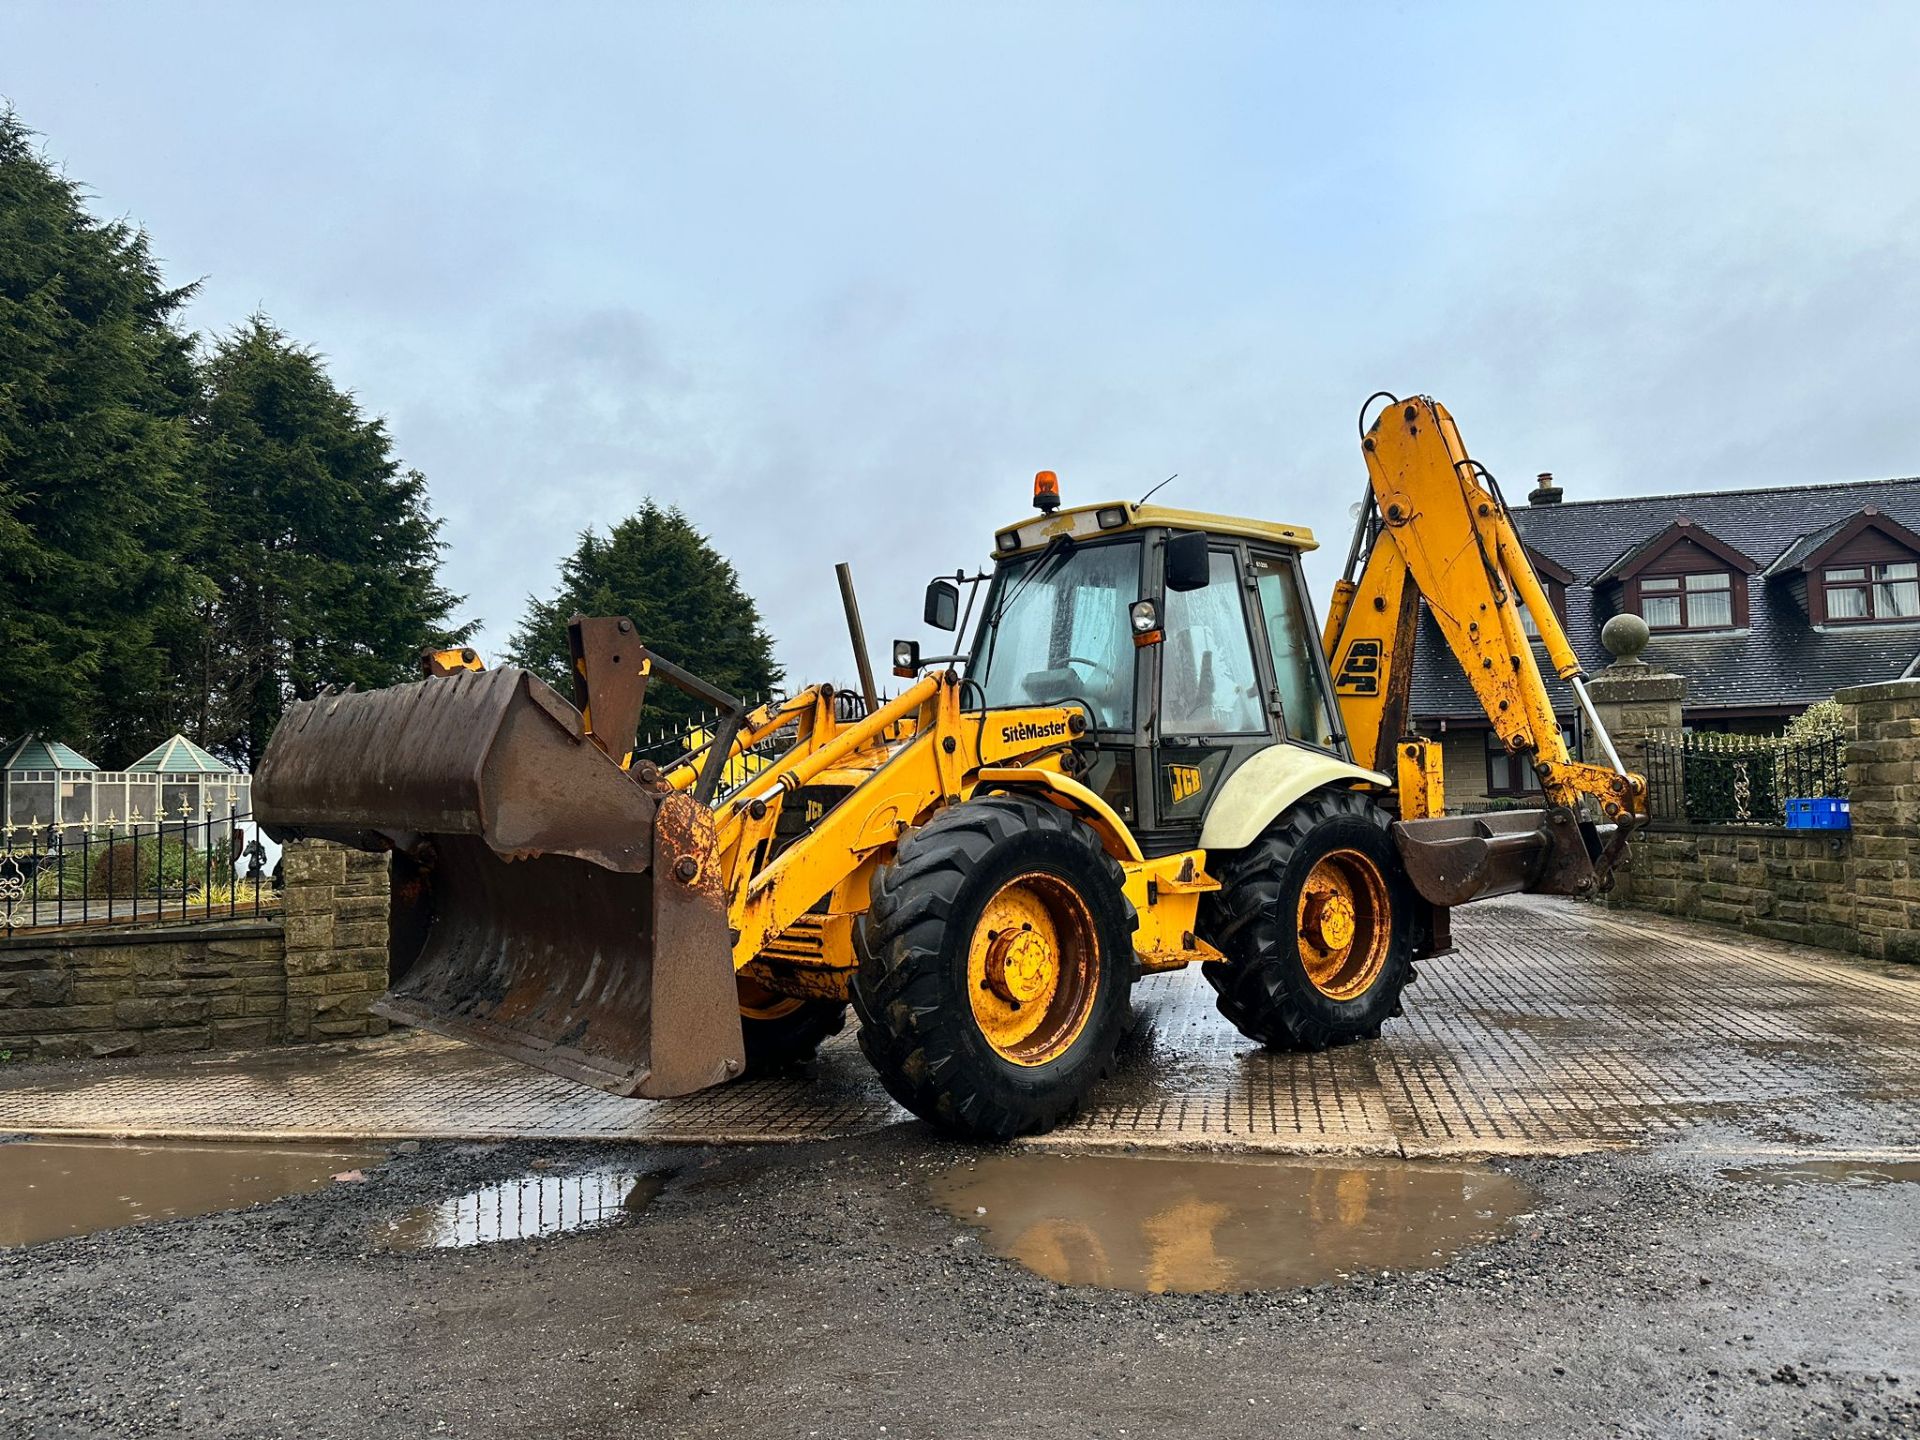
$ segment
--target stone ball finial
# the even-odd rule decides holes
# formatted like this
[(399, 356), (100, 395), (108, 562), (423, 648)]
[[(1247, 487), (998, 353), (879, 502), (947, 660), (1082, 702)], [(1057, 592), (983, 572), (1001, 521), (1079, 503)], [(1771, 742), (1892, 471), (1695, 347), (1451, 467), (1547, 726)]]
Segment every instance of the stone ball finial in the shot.
[(1645, 661), (1640, 658), (1650, 639), (1650, 630), (1645, 620), (1636, 614), (1622, 613), (1608, 619), (1601, 632), (1602, 645), (1615, 658), (1614, 663), (1622, 666), (1645, 665)]

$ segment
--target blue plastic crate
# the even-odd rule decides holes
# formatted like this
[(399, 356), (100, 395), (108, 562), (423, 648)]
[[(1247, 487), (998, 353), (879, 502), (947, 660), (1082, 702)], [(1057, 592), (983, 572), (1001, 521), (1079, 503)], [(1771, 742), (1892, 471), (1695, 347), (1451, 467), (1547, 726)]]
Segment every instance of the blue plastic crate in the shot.
[(1846, 798), (1787, 798), (1786, 803), (1786, 827), (1790, 829), (1833, 830), (1850, 829), (1850, 804)]

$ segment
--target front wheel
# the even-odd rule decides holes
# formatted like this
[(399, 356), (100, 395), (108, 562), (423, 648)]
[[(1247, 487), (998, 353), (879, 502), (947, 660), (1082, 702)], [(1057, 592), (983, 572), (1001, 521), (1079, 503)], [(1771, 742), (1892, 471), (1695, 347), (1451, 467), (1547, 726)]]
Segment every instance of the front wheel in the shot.
[(1133, 916), (1119, 867), (1088, 828), (1059, 808), (1029, 797), (1002, 795), (967, 800), (944, 811), (902, 843), (893, 862), (875, 875), (869, 912), (862, 920), (855, 1004), (862, 1020), (859, 1042), (891, 1095), (917, 1116), (967, 1138), (994, 1142), (1050, 1129), (1074, 1115), (1095, 1082), (1107, 1073), (1130, 1018)]
[(1400, 993), (1413, 978), (1414, 897), (1388, 830), (1388, 815), (1368, 798), (1349, 791), (1321, 791), (1288, 810), (1257, 841), (1223, 865), (1221, 889), (1202, 904), (1201, 932), (1229, 958), (1203, 967), (1223, 1015), (1244, 1035), (1276, 1050), (1315, 1050), (1379, 1035), (1385, 1020), (1401, 1014)]

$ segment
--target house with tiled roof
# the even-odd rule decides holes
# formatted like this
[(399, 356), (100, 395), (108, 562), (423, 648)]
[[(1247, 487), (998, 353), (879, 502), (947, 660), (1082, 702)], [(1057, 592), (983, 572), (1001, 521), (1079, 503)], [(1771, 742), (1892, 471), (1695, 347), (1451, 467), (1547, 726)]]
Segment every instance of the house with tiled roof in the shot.
[[(1621, 612), (1641, 615), (1653, 634), (1644, 659), (1687, 680), (1684, 722), (1691, 728), (1775, 734), (1788, 719), (1841, 688), (1920, 674), (1920, 478), (1569, 501), (1550, 475), (1543, 476), (1513, 520), (1576, 654), (1591, 673), (1610, 661), (1598, 637), (1606, 620)], [(1449, 808), (1464, 808), (1537, 794), (1530, 770), (1495, 743), (1465, 677), (1430, 616), (1422, 616), (1410, 708), (1415, 730), (1442, 738)], [(1573, 731), (1575, 708), (1570, 690), (1551, 675), (1542, 647), (1535, 647), (1564, 726)]]

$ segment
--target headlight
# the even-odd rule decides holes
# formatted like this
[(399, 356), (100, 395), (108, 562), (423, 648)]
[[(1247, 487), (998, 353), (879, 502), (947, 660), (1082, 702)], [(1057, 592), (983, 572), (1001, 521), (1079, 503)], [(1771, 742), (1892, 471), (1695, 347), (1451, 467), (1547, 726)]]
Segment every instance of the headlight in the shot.
[(1149, 598), (1135, 602), (1130, 608), (1130, 619), (1133, 632), (1137, 636), (1144, 636), (1160, 629), (1160, 622), (1157, 603)]
[(1002, 552), (1010, 552), (1018, 549), (1020, 544), (1018, 530), (1009, 530), (996, 535), (996, 548)]
[(1121, 528), (1126, 524), (1127, 516), (1124, 507), (1101, 507), (1096, 513), (1097, 525), (1102, 529), (1114, 529)]
[(893, 671), (896, 676), (904, 678), (913, 678), (917, 676), (920, 666), (920, 647), (917, 641), (897, 640), (893, 644)]

